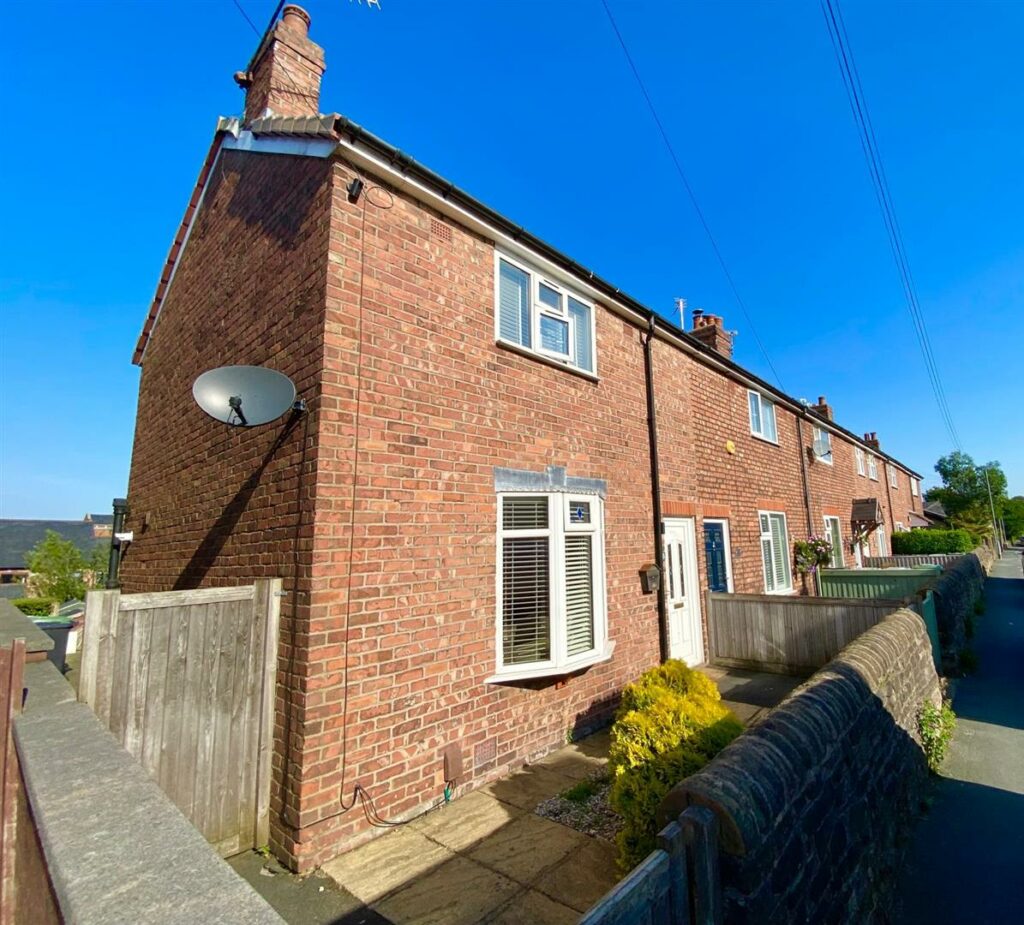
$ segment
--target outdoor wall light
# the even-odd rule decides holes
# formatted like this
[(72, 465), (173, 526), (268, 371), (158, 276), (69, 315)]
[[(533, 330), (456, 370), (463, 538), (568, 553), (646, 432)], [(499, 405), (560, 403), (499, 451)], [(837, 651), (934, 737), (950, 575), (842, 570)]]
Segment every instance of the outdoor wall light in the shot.
[(360, 196), (364, 187), (364, 182), (357, 177), (353, 179), (347, 188), (348, 198), (349, 202), (356, 203)]

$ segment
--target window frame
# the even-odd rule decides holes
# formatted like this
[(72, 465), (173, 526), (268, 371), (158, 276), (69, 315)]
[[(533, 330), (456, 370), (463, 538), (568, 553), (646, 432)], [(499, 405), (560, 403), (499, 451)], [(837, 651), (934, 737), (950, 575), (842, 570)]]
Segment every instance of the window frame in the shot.
[[(833, 465), (834, 457), (834, 452), (831, 439), (831, 432), (824, 428), (816, 424), (812, 426), (812, 451), (814, 454), (815, 461), (829, 465)], [(827, 455), (818, 456), (816, 449), (819, 444), (819, 434), (823, 439), (828, 448)]]
[[(758, 549), (761, 560), (765, 591), (766, 594), (777, 595), (792, 595), (795, 591), (792, 564), (790, 560), (788, 525), (788, 517), (784, 511), (758, 510), (759, 543)], [(783, 560), (785, 564), (788, 587), (775, 587), (769, 590), (768, 583), (768, 576), (765, 570), (763, 550), (763, 541), (767, 537), (774, 547), (774, 536), (771, 532), (771, 517), (781, 517), (784, 542), (784, 551)], [(767, 532), (761, 528), (761, 517), (768, 517), (768, 528)], [(773, 549), (772, 561), (774, 564), (774, 548)]]
[(911, 491), (912, 497), (918, 497), (919, 493), (919, 481), (911, 476), (910, 481)]
[(889, 476), (889, 483), (891, 488), (898, 491), (898, 473), (896, 467), (890, 463), (887, 464)]
[[(833, 515), (824, 515), (823, 519), (825, 526), (825, 533), (831, 542), (832, 536), (829, 525), (830, 521), (835, 521), (838, 538), (838, 542), (833, 549), (833, 557), (829, 567), (832, 568), (845, 568), (845, 558), (843, 545), (842, 524), (840, 517)], [(838, 563), (835, 562), (838, 557)]]
[[(779, 446), (778, 431), (778, 423), (775, 403), (761, 393), (752, 389), (747, 389), (747, 406), (750, 434), (756, 438), (776, 446)], [(771, 409), (771, 416), (773, 436), (769, 436), (764, 428), (766, 407)], [(752, 397), (757, 399), (758, 407), (758, 414), (761, 430), (755, 430), (753, 409), (751, 399)]]
[[(495, 683), (533, 678), (564, 675), (611, 658), (615, 645), (608, 640), (607, 605), (607, 577), (605, 560), (604, 503), (600, 495), (562, 491), (510, 491), (497, 493), (496, 515), (495, 638), (495, 673), (485, 681)], [(541, 537), (548, 538), (549, 659), (535, 662), (504, 663), (503, 589), (504, 539), (511, 537)], [(568, 630), (566, 600), (566, 565), (565, 538), (574, 535), (592, 536), (591, 552), (594, 645), (591, 649), (570, 657), (568, 653)], [(506, 530), (503, 523), (505, 499), (542, 498), (547, 499), (548, 527), (544, 529)], [(581, 500), (590, 505), (590, 523), (571, 523), (571, 505)]]
[(889, 556), (889, 542), (887, 536), (887, 531), (884, 524), (880, 524), (876, 529), (876, 544), (879, 550), (878, 554), (880, 558), (885, 558)]
[(869, 453), (867, 456), (867, 470), (869, 479), (877, 482), (879, 479), (878, 474), (877, 459), (874, 455)]
[(865, 453), (863, 449), (859, 447), (855, 447), (855, 458), (857, 474), (862, 477), (866, 477), (866, 468)]
[[(597, 305), (578, 290), (552, 275), (495, 247), (494, 252), (494, 334), (496, 342), (502, 346), (560, 368), (593, 380), (598, 380), (598, 369), (596, 319)], [(529, 278), (530, 346), (503, 337), (501, 329), (501, 264), (502, 260), (523, 273)], [(570, 300), (574, 300), (589, 311), (590, 350), (593, 370), (578, 365), (576, 354), (576, 334), (577, 322), (570, 308)], [(542, 314), (567, 325), (569, 354), (564, 354), (544, 348), (541, 337), (541, 318)], [(541, 284), (559, 293), (559, 305), (557, 309), (540, 300)]]

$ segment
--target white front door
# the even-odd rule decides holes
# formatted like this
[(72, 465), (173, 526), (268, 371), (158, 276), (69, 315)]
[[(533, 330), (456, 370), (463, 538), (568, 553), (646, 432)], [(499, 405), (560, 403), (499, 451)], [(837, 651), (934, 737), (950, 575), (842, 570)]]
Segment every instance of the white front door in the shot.
[(669, 631), (669, 657), (684, 660), (689, 666), (698, 665), (704, 663), (704, 655), (700, 608), (700, 593), (695, 536), (695, 524), (693, 518), (665, 518), (664, 526), (665, 593), (668, 613)]

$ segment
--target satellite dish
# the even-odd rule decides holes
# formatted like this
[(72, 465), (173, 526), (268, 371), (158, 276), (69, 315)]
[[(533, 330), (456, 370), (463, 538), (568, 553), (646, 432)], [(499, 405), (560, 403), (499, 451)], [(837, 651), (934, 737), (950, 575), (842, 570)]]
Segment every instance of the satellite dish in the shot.
[(296, 401), (296, 390), (292, 381), (282, 373), (268, 368), (255, 366), (227, 366), (208, 371), (200, 375), (193, 384), (193, 395), (198, 405), (213, 418), (228, 425), (250, 427), (268, 423), (276, 419), (290, 409), (303, 410)]

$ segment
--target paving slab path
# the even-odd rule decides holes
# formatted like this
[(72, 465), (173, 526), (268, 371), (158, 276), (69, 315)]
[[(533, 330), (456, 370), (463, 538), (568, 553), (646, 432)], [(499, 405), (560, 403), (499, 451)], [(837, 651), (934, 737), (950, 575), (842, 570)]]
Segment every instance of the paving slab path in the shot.
[(1024, 921), (1024, 577), (1019, 550), (1008, 550), (995, 565), (985, 587), (986, 610), (976, 621), (975, 647), (979, 665), (976, 674), (956, 682), (953, 705), (959, 720), (948, 757), (935, 784), (931, 808), (915, 828), (897, 888), (902, 912), (893, 919), (902, 923), (997, 925)]

